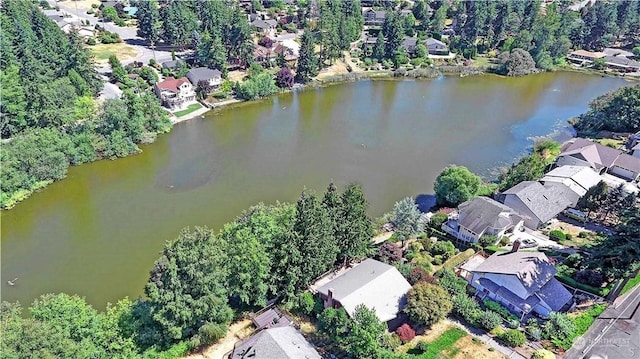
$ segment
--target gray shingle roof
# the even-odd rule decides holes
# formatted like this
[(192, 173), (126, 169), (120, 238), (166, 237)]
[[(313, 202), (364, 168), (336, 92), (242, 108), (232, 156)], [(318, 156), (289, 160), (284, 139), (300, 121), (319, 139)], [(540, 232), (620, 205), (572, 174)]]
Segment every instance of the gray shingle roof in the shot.
[(558, 311), (571, 301), (572, 297), (571, 293), (555, 278), (551, 278), (538, 292), (537, 294), (540, 298), (542, 300), (550, 306), (553, 311)]
[(197, 85), (199, 81), (209, 81), (212, 79), (221, 79), (222, 74), (219, 70), (215, 69), (211, 69), (206, 67), (200, 67), (196, 68), (193, 68), (188, 71), (187, 76), (192, 83), (192, 84)]
[(378, 318), (384, 322), (388, 321), (396, 317), (398, 312), (403, 309), (406, 301), (406, 294), (411, 286), (395, 267), (372, 259), (367, 259), (326, 284), (318, 288), (318, 292), (327, 295), (329, 290), (333, 290), (333, 298), (343, 306), (349, 315), (353, 316), (356, 307), (361, 304), (375, 311)]
[(589, 167), (575, 166), (560, 166), (547, 173), (540, 181), (546, 184), (548, 182), (559, 182), (569, 187), (574, 192), (580, 196), (584, 195), (588, 189), (598, 184), (602, 180), (599, 174)]
[(321, 359), (321, 357), (313, 346), (306, 341), (299, 331), (289, 325), (285, 327), (273, 328), (263, 330), (236, 346), (231, 356), (232, 359), (248, 358), (255, 359)]
[[(484, 197), (476, 197), (459, 205), (458, 207), (460, 214), (459, 224), (477, 234), (481, 234), (489, 228), (500, 229), (507, 229), (518, 223), (522, 218), (511, 208), (490, 198)], [(506, 215), (500, 215), (506, 211)]]
[(518, 251), (514, 252), (499, 252), (495, 253), (473, 269), (473, 272), (505, 274), (510, 275), (516, 275), (524, 287), (527, 289), (528, 293), (532, 294), (544, 286), (549, 280), (553, 279), (556, 271), (553, 265), (549, 262), (547, 257), (544, 253), (536, 252), (527, 252)]
[(517, 196), (528, 209), (543, 223), (551, 219), (568, 207), (572, 203), (571, 199), (566, 197), (566, 190), (558, 186), (549, 186), (545, 187), (541, 183), (533, 181), (523, 181), (503, 193), (502, 196), (512, 195)]

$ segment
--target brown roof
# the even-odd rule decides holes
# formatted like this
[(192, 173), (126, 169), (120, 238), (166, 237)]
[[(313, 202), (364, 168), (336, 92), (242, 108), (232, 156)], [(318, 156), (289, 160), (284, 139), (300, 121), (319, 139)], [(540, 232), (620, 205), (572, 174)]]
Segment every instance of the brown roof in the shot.
[(161, 89), (170, 91), (175, 92), (179, 92), (178, 87), (185, 83), (190, 83), (188, 79), (185, 77), (178, 79), (172, 77), (168, 77), (163, 81), (156, 83), (156, 86)]
[(584, 50), (577, 50), (572, 52), (571, 51), (570, 55), (582, 56), (587, 57), (596, 58), (594, 59), (602, 58), (606, 56), (607, 55), (601, 52), (592, 52)]
[(593, 166), (597, 168), (607, 167), (611, 167), (622, 152), (619, 150), (593, 142), (589, 140), (581, 138), (575, 138), (563, 144), (561, 156), (569, 155), (583, 159), (588, 162)]

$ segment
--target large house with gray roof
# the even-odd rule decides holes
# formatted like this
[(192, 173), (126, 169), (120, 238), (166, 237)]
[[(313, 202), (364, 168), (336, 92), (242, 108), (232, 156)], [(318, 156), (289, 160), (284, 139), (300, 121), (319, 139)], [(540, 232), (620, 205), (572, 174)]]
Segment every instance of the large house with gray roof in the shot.
[(512, 232), (523, 228), (523, 218), (513, 209), (505, 205), (487, 197), (477, 197), (458, 205), (458, 218), (452, 218), (441, 226), (443, 230), (460, 240), (471, 243), (476, 243), (484, 235), (495, 235), (500, 237)]
[(572, 294), (554, 277), (556, 270), (544, 253), (538, 252), (525, 252), (519, 251), (516, 243), (512, 252), (498, 252), (485, 259), (480, 256), (475, 256), (462, 266), (460, 273), (476, 291), (476, 295), (480, 300), (487, 298), (499, 302), (521, 319), (533, 312), (543, 317), (547, 317), (552, 312), (559, 312), (568, 310), (573, 305)]
[(321, 359), (321, 357), (314, 347), (307, 341), (297, 329), (291, 326), (282, 326), (262, 330), (249, 338), (237, 344), (232, 352), (227, 359), (243, 359), (247, 358), (256, 359)]
[(546, 187), (553, 185), (566, 187), (568, 189), (567, 193), (567, 197), (571, 202), (570, 206), (576, 206), (578, 201), (591, 187), (595, 186), (602, 180), (599, 174), (589, 167), (564, 165), (556, 168), (546, 174), (540, 181)]
[(222, 81), (222, 72), (216, 69), (212, 69), (205, 67), (199, 67), (190, 69), (187, 74), (187, 78), (190, 80), (194, 87), (197, 87), (201, 81), (206, 82), (209, 86), (214, 88), (219, 86)]
[(570, 189), (565, 186), (548, 185), (544, 186), (540, 182), (530, 181), (523, 181), (499, 195), (498, 198), (503, 204), (513, 209), (523, 217), (525, 226), (532, 229), (536, 229), (556, 216), (572, 204)]
[(556, 162), (558, 166), (568, 165), (590, 167), (597, 172), (602, 173), (606, 172), (630, 181), (638, 180), (640, 176), (640, 159), (627, 154), (620, 150), (599, 144), (586, 139), (578, 138), (574, 138), (564, 143), (561, 149), (561, 152)]
[(398, 324), (395, 320), (406, 304), (406, 294), (412, 287), (394, 266), (372, 259), (366, 259), (325, 284), (317, 289), (318, 294), (323, 301), (325, 307), (344, 308), (349, 316), (353, 317), (357, 306), (361, 304), (374, 311), (380, 322), (386, 322), (391, 329)]

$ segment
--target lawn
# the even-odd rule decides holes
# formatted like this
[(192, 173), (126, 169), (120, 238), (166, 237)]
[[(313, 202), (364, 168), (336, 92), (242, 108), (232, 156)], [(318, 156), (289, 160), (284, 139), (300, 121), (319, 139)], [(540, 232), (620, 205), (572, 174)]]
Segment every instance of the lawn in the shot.
[(619, 148), (623, 146), (626, 140), (607, 138), (603, 138), (605, 139), (595, 139), (594, 141), (601, 144), (602, 145), (607, 146), (618, 149)]
[(174, 113), (175, 116), (179, 118), (189, 114), (203, 107), (198, 103), (192, 103), (194, 104), (190, 104), (186, 109), (175, 112)]
[(97, 44), (89, 47), (89, 48), (99, 63), (108, 61), (109, 57), (115, 55), (121, 62), (135, 59), (137, 56), (137, 52), (135, 48), (126, 44), (122, 43), (117, 43), (113, 44)]
[[(463, 329), (455, 327), (450, 329), (449, 329), (443, 333), (435, 340), (428, 343), (427, 350), (418, 357), (421, 359), (428, 359), (451, 358), (457, 354), (460, 348), (454, 347), (455, 342), (468, 335)], [(411, 353), (410, 349), (409, 353)]]
[(619, 295), (623, 295), (624, 294), (640, 283), (640, 272), (639, 270), (635, 277), (629, 279), (621, 291)]

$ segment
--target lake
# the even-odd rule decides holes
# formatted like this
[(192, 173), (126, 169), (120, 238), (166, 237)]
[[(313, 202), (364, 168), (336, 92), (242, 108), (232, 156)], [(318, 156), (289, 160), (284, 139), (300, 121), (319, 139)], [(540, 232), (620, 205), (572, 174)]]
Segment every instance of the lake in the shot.
[[(196, 119), (176, 125), (170, 134), (161, 136), (155, 144), (144, 146), (141, 154), (113, 161), (102, 161), (71, 168), (67, 178), (48, 187), (12, 209), (1, 213), (2, 257), (2, 299), (29, 305), (39, 295), (50, 292), (78, 293), (99, 309), (125, 296), (136, 297), (141, 294), (149, 272), (167, 240), (174, 239), (184, 226), (206, 225), (217, 230), (250, 206), (259, 202), (295, 201), (304, 187), (321, 193), (332, 179), (340, 187), (354, 181), (362, 184), (370, 204), (370, 215), (378, 216), (392, 208), (394, 202), (404, 197), (432, 193), (434, 179), (446, 165), (452, 163), (464, 165), (487, 178), (495, 177), (495, 168), (508, 164), (531, 148), (534, 138), (551, 134), (567, 138), (567, 119), (587, 110), (589, 101), (601, 94), (625, 85), (623, 80), (582, 74), (561, 72), (540, 74), (521, 78), (481, 77), (447, 77), (417, 81), (364, 81), (286, 94), (208, 113), (205, 119)], [(19, 277), (14, 287), (5, 281)]]

